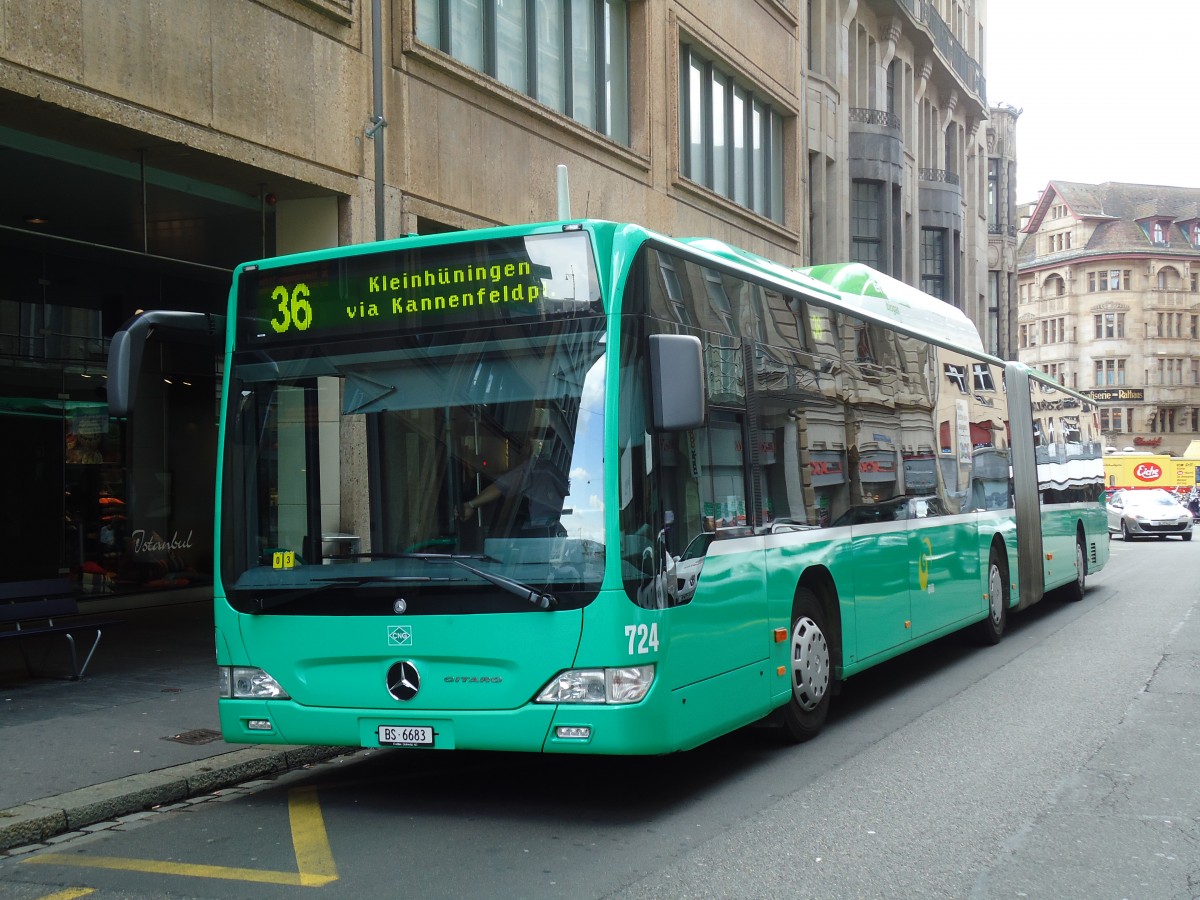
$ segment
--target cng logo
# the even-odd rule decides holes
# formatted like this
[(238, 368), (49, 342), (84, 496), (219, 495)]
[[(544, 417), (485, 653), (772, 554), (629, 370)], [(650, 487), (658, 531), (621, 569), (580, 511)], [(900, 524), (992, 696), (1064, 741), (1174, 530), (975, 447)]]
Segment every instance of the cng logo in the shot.
[(929, 583), (930, 564), (933, 554), (932, 544), (929, 538), (922, 538), (921, 541), (925, 549), (920, 555), (918, 563), (918, 576), (920, 589), (923, 591), (927, 590)]
[(388, 646), (398, 647), (411, 646), (412, 642), (412, 635), (411, 626), (405, 625), (389, 625), (387, 628), (387, 642)]
[(1158, 480), (1162, 475), (1162, 469), (1157, 464), (1145, 462), (1136, 466), (1133, 472), (1135, 478), (1144, 482), (1152, 482)]

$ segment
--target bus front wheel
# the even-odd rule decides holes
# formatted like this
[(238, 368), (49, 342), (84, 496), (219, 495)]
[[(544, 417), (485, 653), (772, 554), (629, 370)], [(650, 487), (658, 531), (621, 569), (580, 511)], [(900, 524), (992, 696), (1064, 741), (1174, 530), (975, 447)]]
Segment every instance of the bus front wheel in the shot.
[(816, 596), (809, 589), (799, 588), (794, 605), (790, 639), (791, 696), (783, 711), (783, 726), (788, 737), (795, 742), (807, 741), (819, 733), (826, 719), (831, 697), (832, 679), (832, 655), (827, 635), (825, 614)]

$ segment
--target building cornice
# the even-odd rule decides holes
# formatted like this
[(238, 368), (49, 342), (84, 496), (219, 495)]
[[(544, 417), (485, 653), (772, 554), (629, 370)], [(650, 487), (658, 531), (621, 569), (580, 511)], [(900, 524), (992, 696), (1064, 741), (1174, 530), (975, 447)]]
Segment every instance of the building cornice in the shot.
[(1036, 262), (1028, 263), (1017, 261), (1017, 270), (1019, 274), (1030, 273), (1088, 262), (1124, 259), (1138, 261), (1145, 261), (1153, 259), (1168, 259), (1200, 262), (1200, 249), (1181, 251), (1160, 248), (1153, 248), (1144, 250), (1114, 251), (1099, 251), (1091, 253), (1074, 253), (1057, 255), (1053, 258), (1043, 258)]

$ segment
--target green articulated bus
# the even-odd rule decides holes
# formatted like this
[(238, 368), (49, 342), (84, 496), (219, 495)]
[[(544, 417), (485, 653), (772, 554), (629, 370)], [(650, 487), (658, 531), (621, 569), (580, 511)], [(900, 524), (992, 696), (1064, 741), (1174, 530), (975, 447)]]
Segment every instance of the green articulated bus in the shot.
[[(420, 236), (262, 260), (236, 269), (224, 331), (216, 528), (215, 616), (222, 733), (227, 742), (655, 755), (691, 747), (763, 719), (797, 741), (820, 731), (837, 683), (913, 648), (967, 627), (989, 644), (1001, 639), (1009, 615), (1056, 589), (1075, 600), (1108, 558), (1101, 435), (1093, 403), (1025, 366), (986, 355), (976, 330), (960, 310), (856, 263), (795, 270), (711, 239), (672, 239), (631, 224), (584, 220)], [(213, 325), (204, 314), (159, 311), (134, 319), (113, 339), (109, 393), (113, 414), (131, 415), (143, 341), (153, 332)]]

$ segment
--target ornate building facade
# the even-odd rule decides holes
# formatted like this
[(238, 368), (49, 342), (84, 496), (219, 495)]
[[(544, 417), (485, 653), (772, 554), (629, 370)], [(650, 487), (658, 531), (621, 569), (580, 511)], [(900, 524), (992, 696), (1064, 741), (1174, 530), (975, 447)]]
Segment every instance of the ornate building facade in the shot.
[(1200, 435), (1200, 189), (1118, 183), (1091, 184), (1051, 181), (1043, 191), (1026, 225), (1019, 255), (1018, 347), (1020, 360), (1099, 400), (1102, 428), (1108, 446), (1180, 454)]
[(979, 322), (986, 348), (1004, 359), (1017, 359), (1016, 344), (1018, 306), (1017, 297), (1017, 253), (1020, 224), (1016, 192), (1016, 127), (1021, 111), (1010, 106), (1001, 105), (990, 109), (987, 131), (988, 165), (987, 207), (988, 221), (988, 320), (985, 327)]
[(810, 0), (809, 7), (806, 107), (806, 157), (810, 226), (808, 256), (814, 263), (848, 259), (863, 262), (963, 309), (985, 335), (988, 327), (987, 209), (986, 88), (983, 64), (985, 3), (954, 0)]

